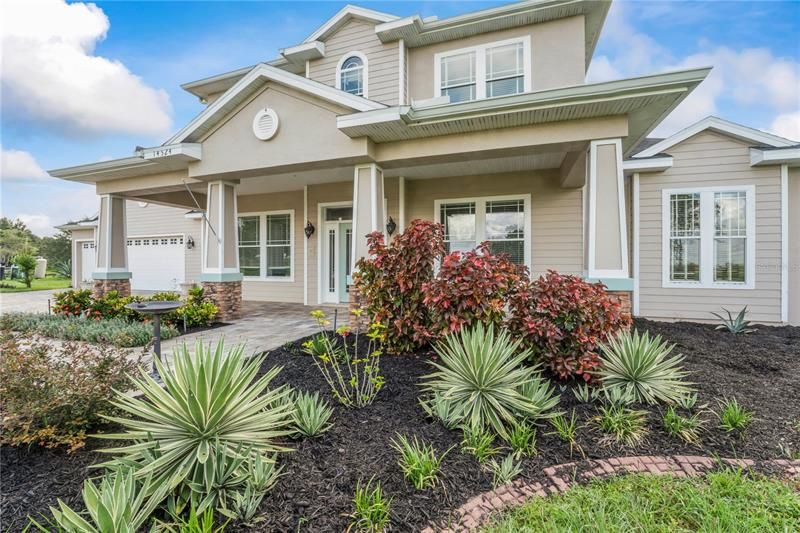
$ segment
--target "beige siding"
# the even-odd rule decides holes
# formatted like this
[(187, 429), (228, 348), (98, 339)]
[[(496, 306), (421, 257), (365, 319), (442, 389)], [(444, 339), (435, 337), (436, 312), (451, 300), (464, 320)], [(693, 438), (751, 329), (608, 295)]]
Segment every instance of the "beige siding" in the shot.
[[(697, 320), (710, 319), (710, 312), (719, 312), (721, 307), (737, 311), (747, 304), (752, 321), (775, 322), (780, 320), (781, 298), (780, 255), (781, 249), (780, 190), (780, 170), (778, 166), (754, 168), (749, 165), (749, 144), (707, 130), (667, 150), (674, 157), (674, 167), (662, 173), (642, 174), (640, 180), (640, 314), (645, 317)], [(745, 186), (756, 185), (756, 226), (755, 289), (662, 288), (662, 189), (687, 187)]]
[(325, 57), (309, 62), (309, 78), (331, 86), (336, 86), (336, 69), (339, 62), (347, 52), (359, 52), (367, 56), (368, 88), (367, 98), (389, 105), (397, 105), (399, 92), (399, 51), (397, 42), (385, 44), (380, 41), (374, 31), (375, 23), (355, 19), (350, 21), (325, 41)]
[(409, 95), (412, 100), (420, 100), (434, 97), (435, 69), (434, 58), (435, 54), (491, 43), (524, 36), (529, 36), (531, 40), (531, 61), (532, 87), (534, 91), (581, 84), (585, 82), (585, 56), (584, 21), (582, 15), (549, 22), (483, 34), (464, 39), (456, 40), (418, 48), (410, 48), (408, 54), (408, 87)]
[(788, 202), (789, 228), (788, 240), (789, 244), (789, 288), (788, 292), (789, 302), (789, 323), (793, 325), (800, 325), (800, 168), (789, 168), (789, 198)]
[(185, 282), (189, 283), (194, 282), (199, 283), (201, 268), (201, 233), (202, 221), (197, 219), (191, 219), (184, 216), (187, 210), (148, 203), (146, 207), (141, 207), (138, 202), (129, 201), (126, 206), (127, 216), (127, 237), (162, 235), (184, 234), (185, 239), (192, 238), (195, 243), (194, 249), (185, 249)]
[(303, 303), (303, 244), (305, 237), (303, 230), (305, 223), (303, 219), (303, 190), (268, 194), (247, 195), (238, 197), (238, 210), (240, 214), (292, 210), (294, 223), (293, 236), (294, 240), (292, 281), (275, 281), (243, 280), (242, 295), (244, 300), (286, 302)]
[(582, 191), (578, 189), (562, 189), (559, 185), (558, 170), (547, 171), (480, 176), (418, 180), (406, 180), (406, 211), (407, 221), (415, 219), (435, 220), (434, 202), (438, 200), (519, 194), (531, 194), (532, 253), (532, 269), (535, 276), (549, 269), (571, 274), (582, 274)]

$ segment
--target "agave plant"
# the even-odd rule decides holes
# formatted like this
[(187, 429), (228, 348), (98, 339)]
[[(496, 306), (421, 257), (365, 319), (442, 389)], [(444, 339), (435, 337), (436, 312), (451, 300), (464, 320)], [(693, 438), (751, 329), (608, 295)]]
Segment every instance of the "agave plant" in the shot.
[(184, 503), (188, 497), (200, 513), (219, 500), (219, 493), (224, 485), (223, 480), (236, 476), (253, 454), (271, 457), (274, 453), (289, 450), (275, 444), (274, 439), (288, 435), (291, 418), (291, 406), (280, 400), (290, 392), (284, 387), (269, 389), (269, 384), (281, 370), (276, 366), (254, 382), (264, 357), (245, 358), (242, 346), (225, 352), (222, 340), (214, 347), (198, 342), (193, 353), (185, 345), (175, 351), (172, 368), (155, 358), (157, 369), (163, 380), (163, 387), (142, 370), (139, 378), (133, 378), (133, 383), (143, 394), (138, 398), (119, 393), (113, 404), (131, 417), (106, 417), (111, 421), (122, 425), (127, 431), (117, 434), (103, 434), (101, 438), (132, 441), (130, 445), (102, 451), (119, 456), (100, 466), (127, 465), (135, 467), (137, 478), (153, 477), (153, 486), (167, 486)]
[(604, 388), (611, 393), (616, 389), (622, 389), (626, 395), (630, 394), (636, 401), (652, 404), (659, 402), (675, 403), (692, 391), (691, 384), (683, 380), (689, 374), (680, 367), (684, 356), (670, 356), (674, 346), (662, 340), (659, 335), (652, 339), (647, 331), (641, 335), (636, 330), (620, 332), (601, 345), (602, 350), (600, 375)]
[(720, 314), (712, 312), (711, 314), (718, 318), (722, 323), (718, 325), (715, 329), (720, 330), (726, 330), (735, 335), (752, 333), (756, 331), (756, 329), (750, 327), (750, 322), (745, 319), (747, 312), (747, 306), (745, 306), (734, 318), (731, 312), (723, 307), (723, 311), (728, 315), (724, 317)]
[(441, 361), (430, 363), (437, 371), (424, 377), (424, 390), (448, 402), (453, 411), (447, 420), (458, 420), (461, 424), (474, 428), (486, 428), (492, 430), (504, 438), (508, 436), (507, 427), (513, 426), (519, 417), (536, 418), (552, 406), (552, 391), (538, 383), (538, 374), (534, 368), (524, 366), (523, 362), (530, 357), (530, 350), (520, 350), (520, 341), (512, 341), (507, 331), (502, 331), (496, 335), (493, 327), (478, 323), (475, 327), (448, 335), (434, 347)]
[[(166, 486), (159, 487), (153, 483), (151, 477), (146, 477), (141, 484), (136, 481), (134, 472), (130, 469), (122, 468), (111, 472), (102, 478), (97, 486), (90, 480), (85, 480), (82, 494), (86, 509), (86, 516), (77, 513), (59, 499), (57, 509), (50, 507), (55, 523), (61, 530), (71, 533), (135, 533), (149, 520), (151, 515), (164, 498), (168, 490)], [(49, 530), (35, 522), (31, 523), (41, 531)]]
[(72, 268), (71, 259), (66, 260), (58, 261), (51, 267), (51, 270), (60, 277), (66, 278), (70, 278), (72, 274)]

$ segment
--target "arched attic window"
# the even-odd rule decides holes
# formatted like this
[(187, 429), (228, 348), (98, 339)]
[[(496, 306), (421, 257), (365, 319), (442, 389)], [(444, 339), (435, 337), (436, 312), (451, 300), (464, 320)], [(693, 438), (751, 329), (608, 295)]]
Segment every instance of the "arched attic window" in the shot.
[(367, 74), (367, 58), (359, 52), (349, 52), (342, 57), (337, 66), (337, 88), (354, 95), (362, 96), (366, 98), (368, 93)]

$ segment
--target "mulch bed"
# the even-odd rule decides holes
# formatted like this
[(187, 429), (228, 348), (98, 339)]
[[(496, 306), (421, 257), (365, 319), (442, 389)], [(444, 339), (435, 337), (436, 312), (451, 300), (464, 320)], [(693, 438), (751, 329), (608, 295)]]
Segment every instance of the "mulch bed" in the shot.
[[(392, 497), (392, 529), (396, 531), (420, 530), (431, 521), (446, 521), (453, 511), (476, 495), (492, 489), (491, 474), (482, 469), (473, 457), (459, 453), (460, 434), (426, 418), (418, 403), (419, 378), (429, 372), (429, 353), (397, 357), (383, 357), (381, 370), (388, 382), (372, 406), (356, 411), (335, 405), (334, 426), (321, 437), (290, 442), (295, 451), (281, 457), (284, 474), (275, 490), (266, 496), (260, 508), (261, 523), (233, 528), (240, 531), (344, 531), (348, 526), (355, 483), (376, 476), (387, 495)], [(713, 326), (690, 323), (662, 323), (637, 320), (637, 327), (665, 337), (687, 356), (685, 364), (699, 388), (699, 405), (708, 404), (702, 446), (690, 446), (667, 436), (660, 427), (660, 408), (649, 408), (651, 431), (646, 443), (635, 449), (597, 446), (599, 435), (591, 426), (579, 429), (579, 442), (589, 460), (626, 455), (699, 455), (769, 459), (781, 456), (780, 444), (800, 450), (800, 434), (792, 428), (800, 419), (800, 388), (796, 381), (800, 371), (800, 327), (762, 327), (754, 334), (740, 337), (714, 330)], [(21, 529), (26, 515), (44, 512), (59, 497), (79, 508), (79, 492), (83, 479), (91, 473), (85, 469), (102, 458), (90, 446), (71, 455), (58, 451), (2, 448), (2, 528)], [(440, 487), (417, 492), (403, 478), (389, 441), (398, 433), (418, 436), (442, 452), (454, 446), (443, 462)], [(308, 356), (300, 355), (299, 343), (270, 352), (264, 366), (283, 365), (275, 384), (288, 383), (300, 389), (319, 391), (334, 404), (324, 381)], [(544, 467), (584, 459), (577, 453), (570, 457), (569, 447), (542, 426), (537, 439), (538, 456), (524, 460), (522, 479), (539, 480)], [(755, 411), (757, 418), (742, 438), (717, 429), (711, 409), (716, 409), (719, 397), (734, 396), (746, 407)], [(568, 390), (562, 395), (561, 410), (575, 409), (582, 425), (597, 413), (595, 406), (579, 404)]]

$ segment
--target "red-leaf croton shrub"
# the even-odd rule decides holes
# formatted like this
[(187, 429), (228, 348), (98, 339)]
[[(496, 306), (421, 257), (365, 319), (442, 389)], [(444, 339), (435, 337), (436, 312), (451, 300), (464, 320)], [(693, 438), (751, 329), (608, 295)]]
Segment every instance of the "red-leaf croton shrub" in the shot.
[(509, 299), (509, 314), (508, 327), (525, 338), (526, 344), (532, 349), (535, 358), (544, 362), (559, 378), (566, 379), (573, 376), (579, 376), (586, 381), (592, 381), (600, 364), (598, 350), (599, 344), (621, 329), (630, 327), (631, 319), (616, 300), (607, 293), (604, 285), (587, 282), (576, 276), (564, 275), (549, 270), (545, 275), (514, 292)]
[(500, 326), (504, 320), (506, 303), (511, 292), (523, 282), (527, 282), (529, 278), (526, 267), (514, 264), (506, 254), (494, 255), (490, 253), (488, 243), (483, 243), (474, 251), (450, 253), (443, 258), (435, 278), (424, 286), (425, 297), (424, 302), (429, 307), (432, 321), (430, 330), (436, 336), (442, 336), (478, 322)]
[(414, 351), (427, 344), (431, 339), (429, 310), (424, 301), (424, 284), (432, 279), (435, 260), (444, 254), (444, 234), (443, 225), (421, 220), (413, 220), (403, 233), (399, 234), (386, 246), (381, 232), (375, 232), (368, 235), (369, 257), (360, 259), (353, 277), (353, 287), (358, 293), (371, 321), (383, 324), (387, 329), (385, 349), (392, 353), (401, 353)]
[(81, 290), (70, 290), (59, 292), (54, 294), (55, 302), (53, 308), (53, 313), (68, 316), (81, 316), (90, 306), (92, 302), (91, 292), (88, 288)]

